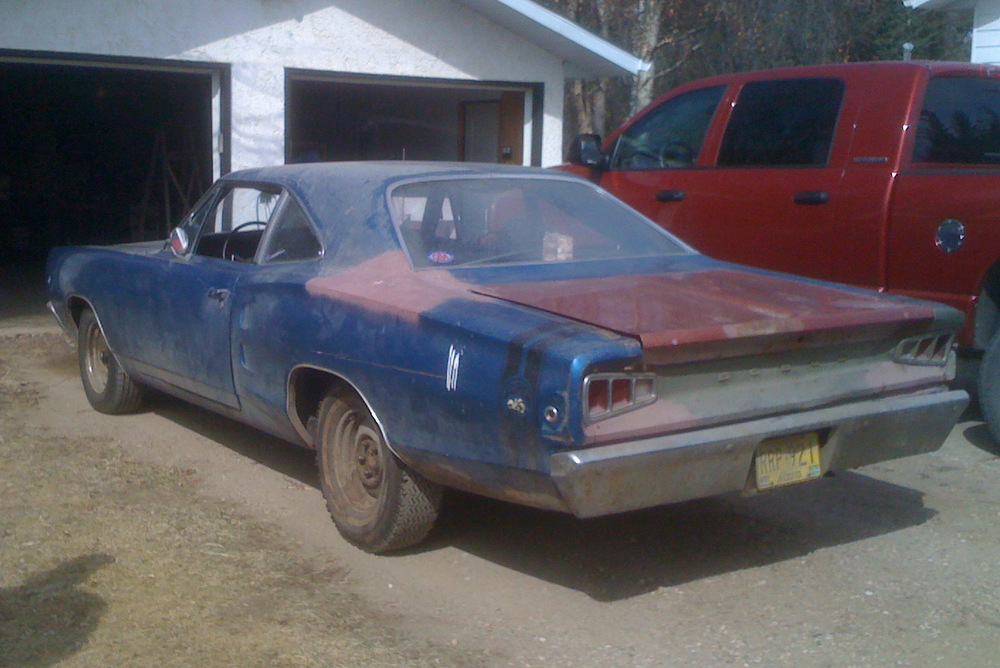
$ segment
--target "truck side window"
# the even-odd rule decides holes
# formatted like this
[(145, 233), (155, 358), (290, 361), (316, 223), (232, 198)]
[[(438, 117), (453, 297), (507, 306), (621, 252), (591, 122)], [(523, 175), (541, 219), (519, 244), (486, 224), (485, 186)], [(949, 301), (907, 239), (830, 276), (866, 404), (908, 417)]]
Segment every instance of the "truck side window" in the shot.
[(828, 162), (845, 89), (843, 80), (828, 78), (759, 81), (745, 85), (738, 98), (723, 139), (718, 162), (718, 166), (739, 167), (824, 167)]
[(692, 167), (696, 164), (706, 133), (725, 90), (725, 86), (715, 86), (692, 91), (666, 101), (625, 130), (619, 138), (611, 159), (610, 168), (614, 170), (642, 170)]
[(913, 162), (959, 164), (1000, 164), (1000, 81), (973, 77), (934, 77), (928, 83), (917, 132)]

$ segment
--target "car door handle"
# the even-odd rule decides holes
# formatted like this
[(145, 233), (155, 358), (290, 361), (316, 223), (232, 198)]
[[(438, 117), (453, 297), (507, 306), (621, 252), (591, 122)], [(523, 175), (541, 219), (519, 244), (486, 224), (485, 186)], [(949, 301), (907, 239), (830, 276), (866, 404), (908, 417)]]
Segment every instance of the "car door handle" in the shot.
[(681, 201), (685, 198), (686, 194), (683, 190), (664, 190), (656, 193), (655, 199), (660, 202), (677, 202)]
[(819, 205), (828, 203), (830, 196), (829, 192), (821, 191), (805, 191), (794, 194), (794, 203), (804, 205)]
[(211, 288), (208, 292), (208, 298), (217, 300), (221, 304), (227, 299), (230, 293), (229, 289), (215, 288)]

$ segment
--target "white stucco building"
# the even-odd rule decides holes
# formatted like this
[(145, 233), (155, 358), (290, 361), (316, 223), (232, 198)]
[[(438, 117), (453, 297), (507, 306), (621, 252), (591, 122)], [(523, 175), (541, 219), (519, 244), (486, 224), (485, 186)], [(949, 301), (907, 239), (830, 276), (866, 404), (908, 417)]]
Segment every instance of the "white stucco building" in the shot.
[(1000, 0), (903, 0), (906, 6), (917, 9), (947, 11), (949, 10), (974, 9), (973, 31), (971, 51), (971, 61), (981, 63), (1000, 63)]
[[(145, 236), (151, 207), (165, 206), (167, 217), (220, 174), (248, 166), (317, 159), (337, 160), (378, 158), (491, 161), (548, 166), (561, 162), (564, 81), (569, 77), (630, 75), (645, 67), (645, 63), (528, 0), (18, 0), (0, 3), (0, 134), (0, 207), (32, 212), (55, 205), (40, 194), (58, 183), (59, 192), (97, 186), (120, 191), (117, 200), (141, 201), (140, 211), (130, 211)], [(49, 240), (77, 241), (50, 229)], [(88, 241), (115, 235), (95, 232), (82, 235)], [(67, 197), (61, 208), (80, 207)]]

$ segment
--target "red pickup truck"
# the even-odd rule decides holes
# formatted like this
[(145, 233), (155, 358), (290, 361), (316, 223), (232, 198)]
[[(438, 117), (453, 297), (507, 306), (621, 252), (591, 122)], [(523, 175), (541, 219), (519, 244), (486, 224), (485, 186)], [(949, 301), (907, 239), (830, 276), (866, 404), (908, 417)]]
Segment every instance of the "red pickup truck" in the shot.
[(968, 320), (959, 342), (968, 350), (985, 352), (980, 368), (980, 406), (995, 438), (1000, 442), (1000, 141), (1000, 67), (964, 63), (910, 62), (844, 64), (781, 69), (721, 76), (688, 83), (657, 99), (603, 142), (596, 135), (580, 135), (570, 145), (568, 171), (583, 174), (707, 254), (725, 260), (943, 302), (964, 311)]

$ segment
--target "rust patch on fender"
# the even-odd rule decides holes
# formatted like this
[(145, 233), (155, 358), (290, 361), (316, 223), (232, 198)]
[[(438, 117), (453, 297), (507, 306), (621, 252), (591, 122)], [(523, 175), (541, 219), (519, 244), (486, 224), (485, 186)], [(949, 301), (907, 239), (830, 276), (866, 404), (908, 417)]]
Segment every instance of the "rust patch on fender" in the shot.
[(411, 269), (404, 253), (400, 250), (392, 250), (356, 266), (337, 273), (314, 278), (306, 282), (306, 290), (311, 296), (326, 297), (358, 305), (369, 311), (392, 314), (414, 323), (418, 321), (420, 316), (451, 299), (458, 298), (481, 301), (486, 299), (471, 291), (473, 285), (456, 279), (450, 272), (443, 270), (423, 270), (416, 272)]

